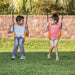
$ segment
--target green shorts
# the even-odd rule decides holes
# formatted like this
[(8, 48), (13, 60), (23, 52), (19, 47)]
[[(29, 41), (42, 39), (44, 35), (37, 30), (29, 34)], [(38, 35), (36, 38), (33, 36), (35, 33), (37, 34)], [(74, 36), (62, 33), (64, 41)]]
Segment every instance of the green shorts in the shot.
[(55, 40), (59, 40), (59, 38), (54, 39), (50, 38), (50, 40), (54, 42)]

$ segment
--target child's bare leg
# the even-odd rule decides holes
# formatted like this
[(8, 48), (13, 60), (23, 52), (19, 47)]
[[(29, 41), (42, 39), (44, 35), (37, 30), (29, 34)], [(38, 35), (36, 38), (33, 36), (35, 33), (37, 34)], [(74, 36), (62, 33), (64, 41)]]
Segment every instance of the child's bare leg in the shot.
[(53, 49), (54, 46), (54, 42), (50, 40), (51, 47), (50, 47), (49, 51), (49, 55), (48, 55), (51, 59), (51, 53)]
[(55, 40), (54, 42), (54, 46), (56, 54), (56, 60), (59, 60), (58, 53), (58, 47), (57, 49), (58, 40)]

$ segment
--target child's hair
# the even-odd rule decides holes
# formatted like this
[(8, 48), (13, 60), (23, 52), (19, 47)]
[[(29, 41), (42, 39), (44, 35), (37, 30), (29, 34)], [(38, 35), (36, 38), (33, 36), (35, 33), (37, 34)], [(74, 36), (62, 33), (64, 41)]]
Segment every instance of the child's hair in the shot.
[(52, 19), (57, 21), (58, 23), (59, 19), (59, 15), (57, 13), (53, 13), (51, 17), (49, 18), (53, 18)]
[(24, 17), (19, 15), (16, 17), (16, 22), (21, 21), (19, 20), (24, 19)]

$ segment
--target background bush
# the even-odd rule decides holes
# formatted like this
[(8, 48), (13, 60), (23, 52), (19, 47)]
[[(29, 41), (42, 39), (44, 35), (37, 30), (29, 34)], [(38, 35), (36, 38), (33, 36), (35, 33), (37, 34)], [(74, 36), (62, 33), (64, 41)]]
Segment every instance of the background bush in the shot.
[[(29, 5), (30, 5), (29, 8), (29, 14), (32, 15), (46, 15), (47, 13), (47, 0), (30, 0)], [(13, 0), (14, 8), (14, 14), (19, 15), (17, 14), (25, 15), (27, 10), (28, 4), (28, 0)], [(48, 4), (49, 14), (51, 14), (55, 12), (58, 12), (60, 15), (62, 12), (63, 0), (48, 0)], [(0, 0), (0, 14), (5, 15), (10, 15), (12, 11), (12, 0)], [(71, 15), (75, 15), (75, 0), (65, 0), (65, 4), (64, 8), (65, 6), (64, 14)]]

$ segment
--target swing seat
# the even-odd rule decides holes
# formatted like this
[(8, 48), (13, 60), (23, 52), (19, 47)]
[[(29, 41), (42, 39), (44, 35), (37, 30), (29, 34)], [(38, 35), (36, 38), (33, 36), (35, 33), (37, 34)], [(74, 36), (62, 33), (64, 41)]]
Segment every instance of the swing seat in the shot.
[[(48, 30), (48, 37), (50, 40), (50, 32)], [(59, 40), (61, 36), (61, 31), (60, 29), (59, 36)]]
[(24, 40), (25, 42), (26, 35), (26, 31), (24, 34)]
[[(25, 42), (26, 35), (26, 31), (24, 34), (24, 40)], [(13, 32), (13, 35), (15, 41), (15, 32)]]
[(59, 40), (61, 36), (61, 31), (60, 29), (59, 36)]
[(13, 32), (13, 35), (15, 41), (15, 32)]
[(50, 32), (48, 30), (48, 37), (50, 40)]

